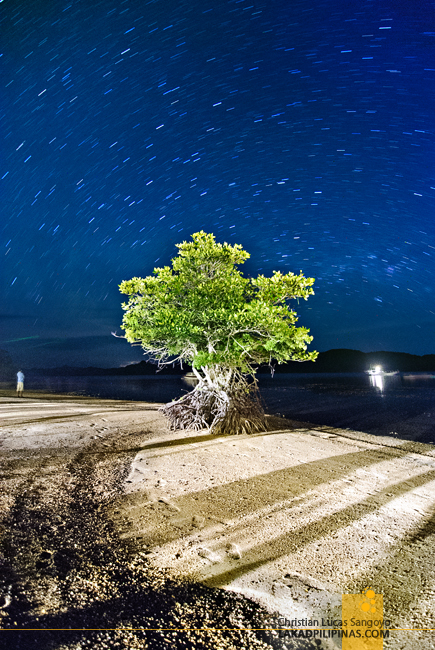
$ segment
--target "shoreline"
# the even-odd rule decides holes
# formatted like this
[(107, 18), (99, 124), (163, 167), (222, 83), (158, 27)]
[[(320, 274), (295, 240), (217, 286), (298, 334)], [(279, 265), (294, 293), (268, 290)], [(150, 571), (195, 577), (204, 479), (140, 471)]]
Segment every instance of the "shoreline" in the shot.
[[(405, 383), (393, 380), (383, 388), (371, 386), (368, 376), (348, 379), (341, 375), (332, 374), (319, 376), (303, 375), (298, 379), (293, 376), (277, 375), (273, 378), (260, 379), (260, 394), (267, 413), (303, 422), (365, 432), (374, 435), (426, 443), (435, 445), (435, 434), (433, 426), (433, 380), (429, 380), (420, 374), (411, 376)], [(139, 402), (145, 400), (154, 403), (168, 402), (183, 395), (190, 388), (182, 378), (168, 375), (149, 377), (68, 377), (46, 378), (34, 384), (29, 380), (25, 387), (24, 398), (39, 398), (46, 393), (53, 399), (59, 399), (56, 395), (78, 399), (110, 399)], [(14, 385), (10, 385), (8, 390), (2, 392), (0, 383), (0, 394), (15, 397)], [(34, 391), (28, 389), (33, 385), (38, 388)]]
[[(435, 608), (432, 523), (435, 504), (435, 449), (429, 445), (268, 416), (273, 430), (260, 434), (237, 436), (211, 436), (205, 431), (169, 431), (156, 403), (37, 393), (23, 398), (3, 396), (0, 391), (0, 443), (6, 464), (27, 457), (29, 474), (42, 457), (73, 454), (103, 463), (107, 469), (117, 466), (118, 477), (115, 491), (106, 494), (104, 484), (98, 488), (105, 519), (136, 559), (144, 554), (153, 573), (242, 595), (271, 613), (278, 612), (287, 619), (338, 617), (342, 593), (357, 593), (369, 586), (384, 595), (384, 614), (399, 627), (434, 627)], [(6, 478), (4, 506), (9, 513), (23, 489), (24, 468)], [(420, 648), (425, 633), (413, 633), (412, 639), (403, 632), (387, 647), (394, 648), (406, 641), (409, 649)], [(46, 603), (55, 612), (58, 605)], [(101, 484), (93, 480), (92, 490)]]
[[(319, 424), (306, 420), (295, 419), (266, 413), (268, 418), (277, 422), (288, 421), (300, 428), (310, 429), (327, 432), (334, 434), (338, 432), (341, 437), (353, 440), (359, 440), (376, 445), (399, 448), (405, 443), (409, 450), (413, 449), (418, 453), (432, 452), (435, 457), (435, 447), (431, 447), (433, 443), (423, 443), (398, 436), (394, 437), (390, 435), (372, 434), (357, 430), (345, 429), (331, 425)], [(157, 409), (166, 402), (157, 402), (118, 398), (110, 398), (72, 393), (52, 393), (41, 390), (27, 390), (22, 398), (17, 397), (15, 390), (0, 389), (0, 404), (10, 403), (14, 405), (25, 404), (27, 400), (39, 400), (61, 402), (74, 402), (108, 406), (113, 405), (114, 407), (126, 404), (133, 406), (137, 405), (139, 410), (144, 404), (149, 408)]]
[[(348, 427), (344, 428), (339, 426), (311, 421), (310, 418), (290, 417), (278, 413), (274, 413), (266, 411), (267, 417), (288, 420), (296, 423), (300, 426), (341, 432), (341, 436), (352, 438), (359, 436), (366, 440), (373, 438), (385, 445), (397, 447), (404, 442), (415, 447), (417, 451), (433, 445), (435, 450), (435, 441), (421, 442), (417, 439), (425, 432), (428, 422), (425, 414), (420, 419), (421, 430), (419, 434), (418, 418), (413, 420), (412, 425), (407, 425), (413, 429), (413, 435), (407, 429), (402, 433), (393, 432), (386, 434), (382, 432), (372, 433)], [(0, 400), (10, 399), (14, 404), (21, 400), (23, 404), (28, 400), (50, 400), (58, 402), (64, 400), (91, 403), (101, 403), (118, 405), (127, 403), (133, 405), (148, 404), (157, 408), (163, 405), (165, 401), (148, 401), (124, 398), (118, 398), (90, 395), (74, 392), (66, 393), (48, 392), (42, 389), (25, 390), (23, 397), (18, 399), (15, 388), (3, 389), (0, 382)], [(276, 406), (282, 410), (281, 404)], [(305, 415), (310, 415), (309, 410)], [(273, 408), (268, 411), (276, 410)]]

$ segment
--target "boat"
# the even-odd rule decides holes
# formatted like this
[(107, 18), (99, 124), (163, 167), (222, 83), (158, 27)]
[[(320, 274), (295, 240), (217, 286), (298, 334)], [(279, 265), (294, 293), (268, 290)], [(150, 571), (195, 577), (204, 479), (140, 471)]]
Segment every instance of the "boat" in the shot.
[(181, 378), (184, 383), (190, 386), (191, 386), (195, 387), (199, 382), (199, 381), (196, 375), (192, 372), (189, 372), (184, 375)]
[(376, 377), (380, 376), (382, 377), (399, 375), (400, 371), (397, 370), (393, 371), (384, 371), (380, 366), (376, 366), (376, 367), (370, 369), (366, 371), (365, 372), (371, 376), (376, 376)]

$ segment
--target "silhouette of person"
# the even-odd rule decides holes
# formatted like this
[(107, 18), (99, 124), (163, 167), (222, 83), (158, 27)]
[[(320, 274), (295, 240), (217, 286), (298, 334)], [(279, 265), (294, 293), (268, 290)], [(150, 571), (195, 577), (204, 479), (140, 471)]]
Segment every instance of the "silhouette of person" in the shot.
[(18, 398), (23, 396), (24, 384), (24, 380), (25, 376), (21, 370), (20, 369), (17, 373), (17, 394)]

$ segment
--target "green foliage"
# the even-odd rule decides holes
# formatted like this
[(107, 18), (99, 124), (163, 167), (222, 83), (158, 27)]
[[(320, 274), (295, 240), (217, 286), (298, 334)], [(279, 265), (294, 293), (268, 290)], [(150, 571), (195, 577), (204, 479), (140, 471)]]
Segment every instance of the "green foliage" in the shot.
[(244, 263), (250, 256), (241, 246), (216, 243), (214, 235), (201, 231), (192, 235), (192, 241), (177, 244), (178, 256), (172, 260), (172, 267), (154, 268), (154, 275), (121, 282), (120, 291), (131, 298), (122, 306), (125, 311), (122, 327), (129, 342), (139, 343), (147, 353), (162, 362), (175, 358), (194, 364), (194, 368), (216, 367), (250, 374), (259, 363), (267, 363), (274, 359), (279, 363), (290, 360), (315, 360), (317, 352), (307, 352), (307, 345), (312, 339), (307, 328), (294, 326), (299, 318), (287, 303), (292, 299), (307, 299), (313, 292), (314, 279), (291, 273), (274, 272), (270, 278), (261, 275), (254, 279), (245, 278), (236, 266)]

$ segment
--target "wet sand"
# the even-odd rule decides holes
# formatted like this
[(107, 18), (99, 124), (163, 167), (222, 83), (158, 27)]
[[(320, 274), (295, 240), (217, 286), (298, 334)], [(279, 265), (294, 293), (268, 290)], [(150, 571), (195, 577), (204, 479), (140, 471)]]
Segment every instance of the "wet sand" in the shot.
[[(89, 602), (68, 601), (64, 594), (65, 580), (87, 593), (86, 580), (94, 583), (94, 599), (116, 618), (104, 571), (92, 552), (84, 566), (71, 550), (74, 538), (86, 533), (75, 530), (71, 539), (63, 534), (60, 519), (72, 516), (65, 509), (78, 487), (83, 502), (90, 493), (99, 518), (92, 523), (99, 534), (85, 539), (103, 555), (117, 539), (117, 561), (143, 566), (150, 582), (160, 576), (177, 584), (195, 584), (214, 593), (239, 594), (255, 605), (250, 614), (231, 624), (247, 629), (261, 612), (263, 626), (272, 626), (274, 611), (288, 618), (339, 618), (342, 593), (358, 593), (369, 587), (384, 595), (384, 618), (389, 618), (394, 628), (435, 628), (435, 572), (433, 562), (435, 543), (435, 450), (430, 445), (270, 417), (270, 432), (247, 436), (211, 436), (205, 431), (170, 432), (156, 404), (36, 394), (20, 399), (4, 394), (0, 398), (0, 441), (3, 467), (2, 494), (4, 557), (3, 599), (11, 592), (13, 602), (1, 609), (3, 628), (25, 621), (25, 626), (55, 627), (73, 608), (76, 618)], [(394, 632), (384, 644), (386, 648), (435, 648), (435, 632)], [(273, 647), (249, 635), (231, 639), (228, 646), (222, 635), (209, 640), (202, 647)], [(192, 620), (180, 603), (180, 620), (187, 628)], [(145, 645), (135, 637), (138, 647), (194, 647), (187, 645)], [(19, 528), (25, 513), (31, 512), (30, 527)], [(208, 614), (210, 628), (217, 619), (216, 606)], [(326, 640), (321, 647), (337, 647)], [(93, 639), (93, 647), (106, 647)], [(20, 543), (21, 552), (11, 552)], [(205, 608), (199, 597), (198, 610)]]

